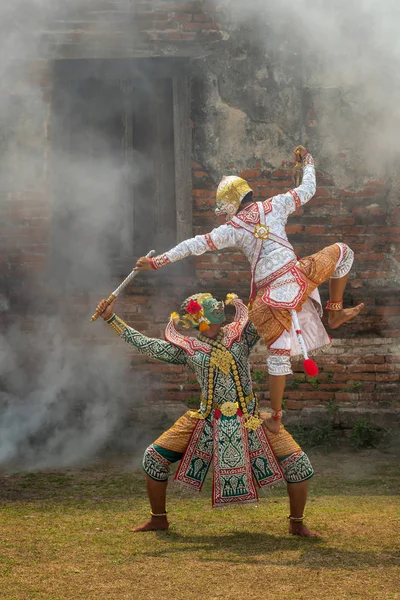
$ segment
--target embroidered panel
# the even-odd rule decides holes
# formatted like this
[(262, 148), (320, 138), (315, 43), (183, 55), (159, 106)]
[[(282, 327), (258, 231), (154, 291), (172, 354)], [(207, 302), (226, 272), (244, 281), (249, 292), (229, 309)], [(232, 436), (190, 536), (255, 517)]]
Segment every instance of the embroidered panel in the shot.
[(210, 234), (205, 234), (205, 238), (207, 245), (211, 251), (213, 251), (217, 250), (217, 246), (214, 243), (212, 239)]
[(302, 451), (297, 451), (281, 461), (281, 467), (284, 473), (285, 478), (288, 483), (298, 483), (306, 480), (312, 477), (314, 473), (313, 468), (307, 455)]
[(167, 325), (165, 332), (165, 339), (172, 344), (181, 348), (185, 350), (189, 355), (189, 356), (193, 356), (196, 351), (200, 351), (206, 354), (211, 354), (211, 346), (201, 341), (194, 337), (188, 337), (181, 334), (176, 328), (172, 318)]
[(307, 280), (296, 267), (287, 272), (287, 273), (276, 279), (266, 288), (261, 300), (266, 304), (274, 308), (285, 309), (294, 309), (302, 299), (307, 288)]
[(270, 355), (267, 359), (268, 374), (278, 376), (283, 375), (291, 375), (293, 372), (291, 366), (291, 361), (289, 355)]
[(298, 193), (293, 189), (288, 192), (292, 197), (295, 203), (296, 209), (298, 209), (301, 205), (301, 199)]
[(142, 467), (144, 471), (148, 476), (157, 481), (167, 481), (169, 476), (170, 470), (170, 463), (156, 451), (153, 445), (150, 445), (146, 450), (144, 454), (142, 463)]
[(213, 422), (213, 441), (214, 445), (213, 466), (213, 508), (239, 502), (243, 503), (256, 502), (258, 498), (252, 474), (248, 444), (248, 431), (244, 426), (244, 417), (235, 416), (231, 417), (222, 416)]
[(163, 254), (155, 257), (154, 256), (151, 260), (153, 268), (158, 269), (169, 264), (171, 262), (166, 253)]
[(271, 355), (284, 356), (290, 356), (290, 349), (276, 348), (271, 347), (270, 346), (269, 351)]
[(174, 479), (180, 483), (190, 486), (199, 491), (201, 490), (206, 476), (211, 463), (213, 452), (213, 447), (212, 424), (209, 420), (199, 420), (193, 432), (186, 450)]
[(342, 250), (342, 258), (340, 261), (331, 277), (334, 279), (343, 277), (349, 273), (353, 264), (354, 258), (354, 252), (345, 244), (340, 243), (337, 245), (340, 245)]
[(314, 160), (311, 154), (309, 153), (308, 153), (303, 157), (302, 164), (303, 162), (303, 166), (309, 165), (314, 166)]
[(249, 430), (249, 447), (251, 464), (254, 476), (260, 488), (283, 481), (283, 473), (278, 460), (274, 454), (269, 441), (265, 433), (264, 427), (260, 427), (255, 431)]
[(248, 310), (247, 306), (243, 302), (236, 298), (233, 302), (236, 312), (234, 321), (230, 324), (224, 327), (224, 332), (223, 343), (229, 350), (233, 343), (241, 340), (242, 334), (245, 328), (249, 321)]

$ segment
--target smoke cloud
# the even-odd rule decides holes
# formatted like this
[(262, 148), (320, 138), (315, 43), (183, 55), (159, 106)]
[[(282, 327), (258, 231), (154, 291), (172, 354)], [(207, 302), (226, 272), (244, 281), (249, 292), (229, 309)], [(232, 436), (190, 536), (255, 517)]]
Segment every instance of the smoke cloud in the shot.
[[(111, 291), (116, 283), (113, 256), (131, 256), (130, 235), (123, 229), (129, 221), (128, 181), (138, 184), (151, 173), (151, 166), (142, 155), (129, 156), (129, 165), (116, 150), (118, 139), (112, 142), (88, 121), (75, 124), (73, 141), (63, 123), (66, 112), (58, 111), (45, 95), (53, 92), (39, 83), (41, 78), (55, 75), (25, 69), (25, 60), (46, 55), (59, 24), (67, 19), (72, 30), (85, 3), (77, 0), (0, 0), (0, 202), (2, 246), (0, 269), (0, 316), (2, 327), (0, 346), (0, 467), (37, 468), (66, 466), (92, 458), (108, 441), (143, 395), (144, 380), (126, 378), (130, 360), (121, 344), (110, 352), (110, 338), (102, 324), (88, 325), (87, 302), (96, 302), (99, 289)], [(303, 84), (313, 90), (313, 100), (324, 142), (319, 151), (322, 166), (341, 152), (348, 150), (348, 164), (353, 166), (354, 181), (370, 176), (385, 176), (399, 159), (400, 99), (400, 40), (398, 32), (400, 5), (393, 0), (350, 0), (268, 1), (219, 0), (202, 4), (217, 8), (231, 38), (242, 26), (251, 27), (255, 40), (270, 58), (296, 56)], [(91, 24), (92, 33), (113, 34), (116, 26), (114, 12), (99, 10), (97, 21)], [(105, 102), (96, 109), (97, 125), (114, 119), (112, 102)], [(62, 100), (73, 111), (74, 102), (85, 102), (84, 92), (64, 88)], [(38, 277), (33, 265), (48, 247), (50, 251), (44, 277)], [(136, 10), (134, 0), (123, 3), (127, 17)], [(20, 239), (34, 240), (34, 245), (21, 248)], [(101, 36), (98, 42), (97, 55), (101, 57)], [(149, 91), (150, 82), (142, 79), (142, 84)], [(139, 211), (143, 208), (140, 197), (136, 200)], [(271, 48), (269, 32), (277, 46)], [(37, 205), (37, 196), (43, 197), (42, 205)], [(51, 139), (51, 144), (42, 143), (45, 138)], [(34, 207), (29, 212), (29, 197)], [(30, 213), (24, 223), (24, 211)]]
[[(122, 343), (101, 322), (90, 324), (89, 319), (101, 294), (108, 295), (117, 284), (114, 256), (132, 257), (133, 247), (127, 247), (129, 231), (123, 236), (124, 225), (129, 221), (130, 200), (129, 185), (137, 185), (150, 174), (152, 167), (140, 153), (130, 157), (134, 164), (126, 165), (126, 153), (121, 152), (123, 123), (114, 123), (120, 116), (110, 98), (93, 100), (75, 85), (65, 85), (61, 92), (41, 84), (41, 78), (56, 76), (55, 72), (45, 73), (40, 62), (33, 66), (26, 61), (45, 55), (51, 40), (50, 32), (82, 6), (82, 2), (45, 0), (0, 0), (0, 205), (2, 228), (0, 279), (0, 318), (2, 325), (0, 344), (0, 468), (34, 469), (64, 467), (89, 460), (118, 438), (120, 449), (125, 449), (119, 433), (145, 398), (146, 379), (136, 374), (128, 376), (130, 360)], [(91, 27), (112, 32), (114, 25), (106, 13)], [(144, 427), (129, 440), (130, 451), (141, 443), (145, 431)], [(78, 105), (82, 114), (95, 113), (85, 122), (72, 122)], [(116, 133), (113, 138), (100, 129), (107, 123), (115, 124)], [(57, 102), (49, 102), (49, 93), (58, 94)], [(47, 256), (44, 268), (40, 261), (43, 254)], [(142, 77), (142, 86), (152, 85)], [(142, 200), (138, 197), (136, 209), (140, 209)], [(35, 260), (42, 270), (35, 272)]]
[[(322, 156), (345, 149), (352, 151), (351, 161), (356, 162), (355, 175), (371, 173), (383, 175), (398, 162), (400, 149), (397, 133), (400, 125), (400, 44), (397, 28), (400, 15), (400, 6), (393, 0), (386, 0), (381, 3), (371, 0), (334, 0), (328, 3), (321, 0), (311, 0), (305, 4), (284, 0), (277, 2), (265, 2), (258, 0), (250, 3), (222, 0), (218, 5), (223, 6), (226, 22), (237, 28), (244, 25), (251, 26), (255, 40), (262, 45), (264, 39), (265, 48), (270, 56), (298, 56), (297, 63), (303, 85), (321, 94), (316, 102), (319, 131), (330, 128), (320, 149)], [(270, 37), (275, 41), (275, 46), (271, 47)]]

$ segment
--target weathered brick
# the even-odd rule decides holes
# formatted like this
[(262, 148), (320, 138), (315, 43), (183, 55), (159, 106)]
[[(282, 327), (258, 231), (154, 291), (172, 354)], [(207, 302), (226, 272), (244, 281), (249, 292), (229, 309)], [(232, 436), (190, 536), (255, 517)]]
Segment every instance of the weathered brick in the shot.
[(302, 225), (290, 225), (286, 227), (286, 230), (289, 235), (303, 232), (304, 228)]
[(256, 179), (261, 176), (261, 171), (252, 169), (254, 170), (248, 169), (250, 170), (246, 170), (242, 171), (239, 175), (241, 175), (239, 176), (247, 180), (248, 179)]
[(198, 31), (215, 30), (219, 30), (219, 26), (217, 23), (213, 22), (202, 22), (195, 21), (191, 22), (184, 22), (182, 23), (182, 27), (184, 31), (191, 31), (193, 30)]

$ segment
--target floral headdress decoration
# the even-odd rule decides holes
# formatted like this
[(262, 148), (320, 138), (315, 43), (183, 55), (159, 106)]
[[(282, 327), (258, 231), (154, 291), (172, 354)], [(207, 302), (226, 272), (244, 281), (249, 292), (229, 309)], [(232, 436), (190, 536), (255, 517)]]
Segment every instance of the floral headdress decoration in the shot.
[(212, 298), (212, 294), (208, 293), (202, 293), (198, 294), (195, 294), (189, 297), (181, 304), (181, 309), (185, 313), (180, 317), (178, 313), (172, 313), (170, 318), (179, 323), (185, 328), (198, 328), (201, 332), (205, 331), (210, 327), (210, 323), (204, 315), (202, 304), (206, 298)]

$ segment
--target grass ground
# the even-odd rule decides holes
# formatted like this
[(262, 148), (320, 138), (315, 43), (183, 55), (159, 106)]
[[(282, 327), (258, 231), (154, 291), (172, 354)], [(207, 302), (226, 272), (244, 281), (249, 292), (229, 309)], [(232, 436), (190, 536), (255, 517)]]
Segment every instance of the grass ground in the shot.
[(148, 510), (142, 474), (132, 474), (121, 464), (98, 465), (86, 470), (0, 476), (0, 598), (8, 600), (92, 600), (236, 600), (270, 598), (282, 600), (340, 600), (345, 599), (400, 600), (400, 476), (397, 457), (372, 451), (355, 454), (310, 454), (317, 472), (310, 486), (310, 499), (307, 509), (307, 523), (322, 534), (322, 540), (296, 538), (287, 534), (287, 502), (284, 488), (275, 489), (260, 500), (259, 504), (211, 511), (209, 487), (198, 497), (170, 487), (169, 508), (172, 528), (167, 532), (133, 535), (129, 528), (147, 518)]

